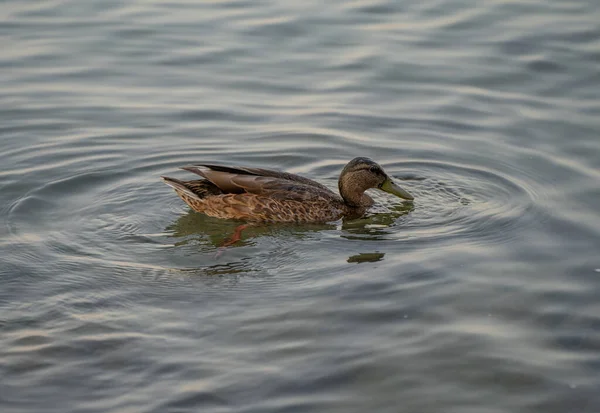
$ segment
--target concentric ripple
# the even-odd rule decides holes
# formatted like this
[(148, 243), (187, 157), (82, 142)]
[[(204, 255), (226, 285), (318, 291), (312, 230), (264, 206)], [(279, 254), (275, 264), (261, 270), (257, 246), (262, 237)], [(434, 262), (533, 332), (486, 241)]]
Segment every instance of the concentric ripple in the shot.
[(472, 242), (497, 243), (506, 243), (518, 235), (518, 230), (526, 227), (532, 218), (527, 212), (533, 207), (535, 194), (532, 189), (515, 180), (482, 168), (467, 167), (449, 163), (429, 162), (409, 162), (401, 165), (412, 171), (418, 171), (418, 175), (404, 177), (405, 184), (416, 197), (414, 210), (403, 219), (401, 223), (404, 232), (420, 239), (457, 240)]

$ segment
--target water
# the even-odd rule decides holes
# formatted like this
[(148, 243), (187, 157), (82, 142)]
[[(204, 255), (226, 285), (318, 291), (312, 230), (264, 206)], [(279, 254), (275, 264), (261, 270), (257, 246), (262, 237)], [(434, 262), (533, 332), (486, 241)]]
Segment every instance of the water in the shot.
[[(0, 6), (0, 211), (0, 405), (3, 413), (43, 412), (586, 412), (600, 412), (600, 135), (600, 7), (596, 1), (368, 1), (291, 1), (10, 1)], [(238, 224), (193, 214), (158, 176), (188, 177), (178, 166), (201, 161), (278, 168), (302, 174), (334, 188), (341, 167), (354, 156), (371, 156), (417, 198), (412, 206), (374, 192), (378, 207), (362, 220), (303, 226), (277, 225), (248, 229), (242, 242), (216, 257), (219, 245)]]

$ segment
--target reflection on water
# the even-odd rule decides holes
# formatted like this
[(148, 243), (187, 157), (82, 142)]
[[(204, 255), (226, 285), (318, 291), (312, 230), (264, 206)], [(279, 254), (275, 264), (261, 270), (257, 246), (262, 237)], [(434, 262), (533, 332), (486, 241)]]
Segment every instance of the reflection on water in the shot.
[(376, 206), (363, 217), (359, 219), (349, 220), (343, 222), (341, 227), (343, 231), (342, 237), (349, 239), (374, 240), (381, 239), (390, 233), (390, 228), (402, 224), (401, 218), (414, 210), (415, 206), (413, 202), (404, 202), (399, 204), (388, 204), (386, 207)]
[[(201, 240), (208, 243), (214, 247), (220, 246), (234, 231), (236, 227), (240, 225), (243, 221), (215, 219), (189, 209), (187, 213), (178, 217), (176, 221), (165, 228), (165, 232), (171, 233), (173, 237), (180, 238), (192, 236), (201, 236)], [(340, 220), (341, 229), (346, 233), (372, 236), (364, 239), (375, 239), (386, 234), (385, 229), (397, 224), (397, 219), (411, 212), (414, 208), (413, 202), (406, 202), (384, 210), (370, 212), (360, 219)], [(299, 240), (303, 239), (307, 233), (335, 229), (339, 226), (335, 223), (315, 224), (256, 223), (244, 230), (244, 239), (277, 234), (287, 234)], [(184, 245), (191, 240), (176, 241), (176, 245)], [(346, 234), (342, 237), (350, 236)]]
[(349, 257), (347, 261), (349, 263), (360, 263), (377, 262), (382, 260), (385, 255), (384, 253), (372, 252), (374, 253), (362, 253), (355, 255)]
[[(242, 239), (233, 245), (226, 247), (228, 249), (256, 243), (256, 239), (265, 236), (279, 239), (294, 240), (301, 242), (306, 239), (308, 235), (326, 230), (335, 231), (339, 230), (340, 237), (348, 239), (367, 240), (385, 239), (389, 229), (398, 224), (398, 219), (412, 211), (414, 207), (413, 202), (406, 202), (390, 207), (379, 207), (370, 212), (360, 219), (344, 220), (339, 223), (315, 224), (255, 223), (244, 230)], [(170, 233), (169, 237), (177, 238), (174, 246), (184, 246), (191, 242), (197, 245), (199, 251), (214, 251), (224, 243), (242, 221), (215, 219), (189, 209), (186, 213), (178, 217), (176, 221), (165, 228), (165, 233)], [(372, 262), (381, 260), (385, 254), (376, 253), (354, 255), (348, 258), (347, 262)], [(243, 272), (235, 264), (236, 269), (221, 265), (211, 266), (210, 270), (202, 269), (202, 274), (222, 274), (232, 269), (231, 273), (238, 273)], [(219, 258), (224, 251), (216, 252), (215, 258)]]
[[(189, 209), (186, 214), (179, 216), (175, 222), (166, 227), (165, 232), (171, 233), (171, 236), (177, 238), (186, 238), (185, 240), (177, 241), (175, 245), (184, 245), (192, 239), (201, 243), (209, 245), (213, 248), (218, 247), (223, 244), (239, 225), (243, 223), (242, 221), (212, 218)], [(263, 236), (277, 236), (292, 237), (298, 240), (305, 238), (306, 234), (312, 232), (316, 232), (327, 229), (335, 229), (337, 225), (331, 224), (300, 224), (268, 223), (262, 224), (258, 223), (250, 226), (244, 230), (242, 240), (246, 240)], [(190, 236), (199, 238), (189, 238)]]

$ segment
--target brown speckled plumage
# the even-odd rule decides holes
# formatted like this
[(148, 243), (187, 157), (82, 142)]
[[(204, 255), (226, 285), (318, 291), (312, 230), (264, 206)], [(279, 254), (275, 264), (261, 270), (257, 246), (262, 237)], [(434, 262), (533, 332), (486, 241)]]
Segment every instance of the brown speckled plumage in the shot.
[(205, 179), (185, 181), (163, 176), (165, 183), (174, 188), (177, 194), (193, 209), (209, 216), (226, 219), (237, 219), (253, 222), (324, 222), (335, 221), (345, 216), (360, 217), (374, 202), (364, 191), (369, 188), (381, 188), (387, 182), (394, 185), (380, 166), (367, 158), (355, 158), (343, 170), (339, 181), (340, 195), (336, 194), (323, 185), (311, 180), (294, 174), (258, 168), (235, 167), (207, 164), (197, 165), (181, 168), (199, 175)]

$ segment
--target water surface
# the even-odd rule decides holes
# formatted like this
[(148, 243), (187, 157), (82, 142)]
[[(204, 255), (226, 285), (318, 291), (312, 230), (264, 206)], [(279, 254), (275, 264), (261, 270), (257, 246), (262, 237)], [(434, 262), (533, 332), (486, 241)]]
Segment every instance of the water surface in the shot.
[[(595, 1), (334, 1), (330, 2), (224, 1), (15, 1), (3, 1), (0, 13), (0, 211), (0, 404), (2, 412), (478, 412), (600, 412), (600, 71), (600, 8)], [(413, 205), (373, 192), (379, 205), (364, 219), (319, 225), (275, 225), (248, 229), (242, 242), (218, 255), (218, 246), (238, 224), (192, 213), (159, 176), (188, 177), (178, 166), (205, 161), (282, 169), (307, 176), (335, 189), (342, 166), (354, 156), (370, 156), (417, 198)]]

